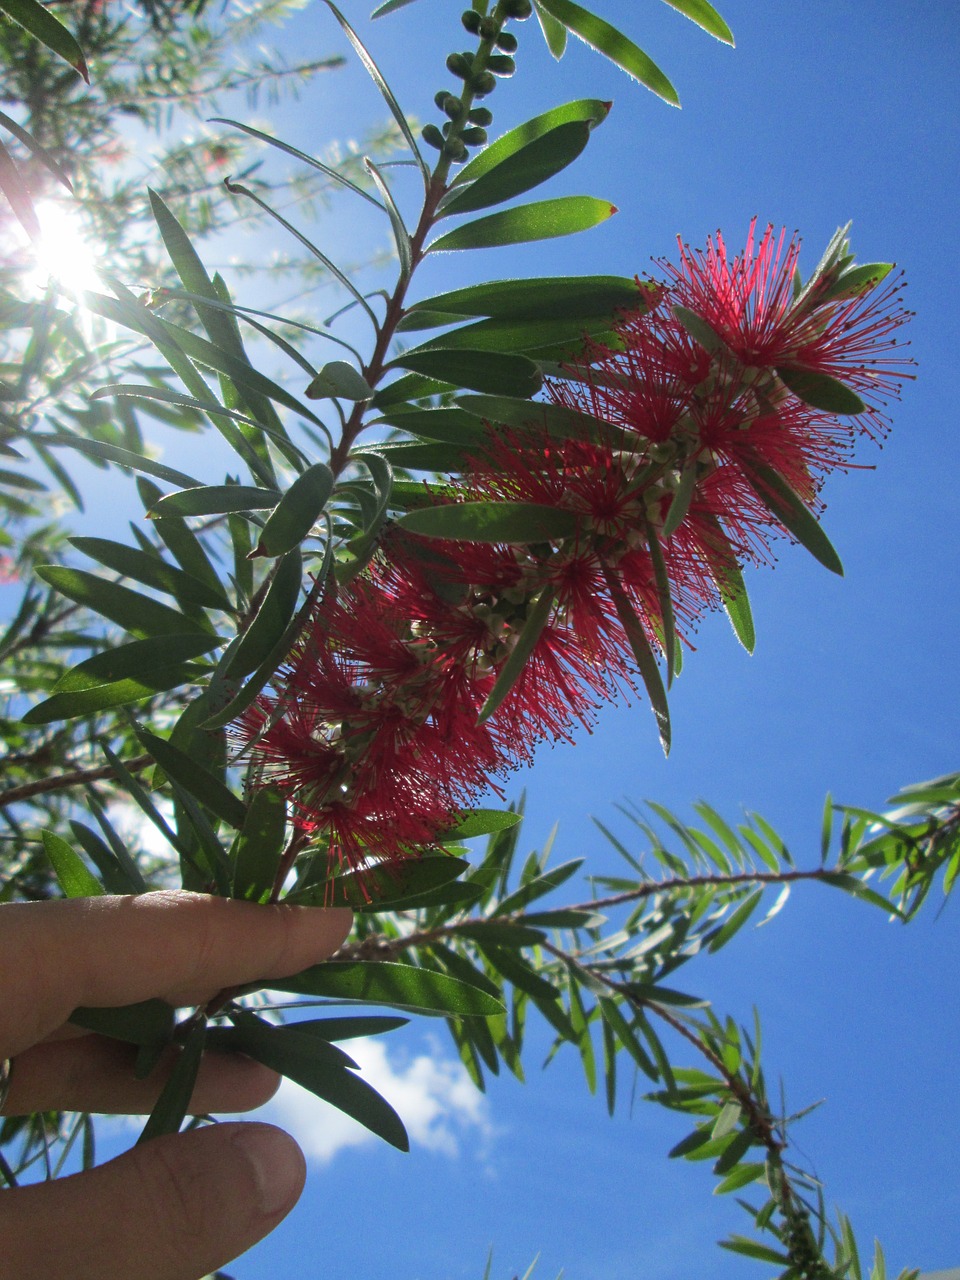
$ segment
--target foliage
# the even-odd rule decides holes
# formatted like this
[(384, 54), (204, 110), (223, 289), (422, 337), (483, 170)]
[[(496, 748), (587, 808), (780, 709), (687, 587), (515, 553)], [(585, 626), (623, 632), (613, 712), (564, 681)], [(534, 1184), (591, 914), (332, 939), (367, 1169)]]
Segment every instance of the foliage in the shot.
[[(791, 246), (766, 234), (733, 259), (720, 238), (656, 283), (606, 276), (495, 281), (416, 299), (414, 277), (424, 257), (577, 234), (613, 214), (609, 201), (589, 196), (519, 200), (574, 162), (608, 113), (596, 99), (563, 104), (488, 143), (490, 93), (516, 69), (514, 24), (534, 15), (554, 57), (572, 32), (670, 103), (674, 86), (630, 38), (572, 0), (476, 0), (461, 20), (476, 47), (446, 60), (451, 79), (420, 139), (346, 16), (324, 0), (379, 89), (403, 145), (424, 189), (412, 220), (381, 157), (337, 168), (245, 125), (173, 145), (148, 206), (169, 264), (161, 270), (143, 230), (135, 181), (106, 182), (93, 157), (125, 111), (157, 129), (169, 106), (298, 79), (330, 64), (210, 72), (237, 29), (83, 7), (76, 28), (96, 89), (63, 79), (64, 38), (50, 28), (4, 26), (5, 97), (26, 104), (17, 175), (55, 162), (95, 210), (118, 267), (75, 308), (51, 285), (42, 301), (27, 300), (15, 269), (0, 300), (9, 338), (0, 483), (23, 596), (0, 644), (4, 665), (3, 899), (141, 892), (167, 884), (260, 902), (354, 906), (356, 934), (332, 962), (240, 995), (227, 991), (179, 1021), (158, 1001), (120, 1010), (76, 1010), (75, 1023), (136, 1045), (142, 1073), (172, 1041), (183, 1050), (143, 1136), (178, 1130), (204, 1045), (237, 1049), (290, 1076), (401, 1149), (408, 1143), (400, 1116), (357, 1074), (340, 1041), (400, 1026), (408, 1013), (442, 1017), (476, 1086), (503, 1066), (520, 1078), (531, 1013), (578, 1054), (591, 1092), (601, 1085), (611, 1114), (626, 1070), (645, 1079), (648, 1099), (686, 1117), (673, 1157), (710, 1161), (719, 1194), (747, 1191), (750, 1236), (732, 1235), (724, 1247), (774, 1265), (783, 1279), (863, 1274), (849, 1222), (828, 1217), (817, 1180), (793, 1156), (793, 1123), (768, 1097), (759, 1023), (744, 1029), (674, 982), (693, 958), (720, 950), (759, 912), (773, 917), (800, 881), (842, 891), (907, 923), (941, 877), (948, 894), (960, 870), (960, 774), (905, 789), (884, 814), (826, 804), (820, 862), (800, 866), (759, 814), (735, 826), (701, 802), (695, 827), (658, 805), (629, 813), (642, 852), (609, 836), (625, 867), (568, 898), (581, 861), (551, 866), (547, 849), (516, 865), (520, 812), (473, 807), (490, 774), (527, 757), (537, 736), (560, 735), (619, 687), (644, 688), (669, 747), (668, 687), (680, 666), (684, 633), (707, 603), (722, 602), (747, 649), (754, 631), (740, 566), (766, 556), (769, 536), (789, 536), (834, 571), (840, 562), (819, 523), (818, 484), (846, 455), (856, 429), (883, 431), (875, 394), (905, 376), (892, 333), (902, 321), (886, 264), (856, 265), (842, 228), (804, 283)], [(288, 322), (237, 304), (196, 247), (236, 203), (288, 232), (368, 332), (364, 351), (333, 322)], [(395, 243), (394, 287), (372, 296), (279, 210), (278, 189), (245, 170), (221, 189), (209, 172), (237, 159), (238, 134), (292, 155), (310, 170), (301, 198), (338, 188), (376, 208)], [(128, 544), (40, 525), (31, 452), (78, 506), (84, 500), (60, 449), (133, 475), (149, 528)], [(87, 1167), (95, 1157), (91, 1118), (48, 1115), (3, 1120), (1, 1173), (12, 1184), (40, 1160), (55, 1174), (78, 1141)], [(233, 455), (228, 473), (195, 477), (156, 458), (141, 428), (140, 413), (184, 430), (212, 432)], [(719, 40), (733, 38), (705, 0), (667, 1)], [(131, 811), (161, 834), (169, 854), (147, 855), (122, 822)], [(586, 545), (599, 574), (579, 596), (562, 576)], [(594, 479), (619, 469), (621, 509), (601, 514)], [(632, 416), (645, 395), (650, 416), (669, 402), (671, 431), (642, 433)], [(483, 625), (462, 651), (443, 629), (454, 615)], [(36, 234), (12, 171), (4, 188), (27, 232)], [(157, 31), (158, 62), (129, 56), (145, 29)], [(343, 1003), (398, 1008), (403, 1016), (338, 1012)], [(485, 835), (486, 854), (472, 865), (461, 842)], [(255, 25), (280, 11), (269, 3), (245, 20)], [(412, 1), (387, 0), (382, 17)]]

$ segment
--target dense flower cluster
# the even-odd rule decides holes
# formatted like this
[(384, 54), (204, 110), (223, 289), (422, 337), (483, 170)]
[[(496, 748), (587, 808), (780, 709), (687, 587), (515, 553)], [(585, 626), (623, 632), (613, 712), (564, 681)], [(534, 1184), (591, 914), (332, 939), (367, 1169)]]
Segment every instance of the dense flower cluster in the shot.
[[(884, 398), (896, 394), (905, 372), (895, 333), (908, 315), (899, 305), (899, 285), (879, 282), (837, 250), (802, 290), (795, 283), (798, 243), (752, 227), (744, 253), (731, 258), (720, 235), (700, 253), (681, 246), (680, 262), (641, 308), (614, 320), (615, 342), (588, 345), (563, 379), (548, 384), (545, 411), (532, 404), (529, 426), (509, 431), (491, 427), (488, 446), (462, 478), (436, 495), (437, 503), (530, 504), (531, 532), (509, 543), (422, 536), (394, 524), (364, 575), (325, 594), (266, 695), (251, 708), (235, 731), (260, 784), (275, 787), (292, 801), (299, 826), (327, 838), (333, 858), (355, 866), (432, 843), (495, 778), (528, 758), (538, 740), (568, 736), (575, 721), (588, 726), (600, 702), (643, 679), (666, 738), (665, 710), (655, 656), (670, 653), (703, 612), (728, 597), (744, 561), (768, 559), (770, 537), (789, 529), (789, 491), (809, 510), (827, 473), (848, 463), (857, 434), (885, 431)], [(562, 536), (537, 532), (536, 512), (569, 512), (569, 531)]]

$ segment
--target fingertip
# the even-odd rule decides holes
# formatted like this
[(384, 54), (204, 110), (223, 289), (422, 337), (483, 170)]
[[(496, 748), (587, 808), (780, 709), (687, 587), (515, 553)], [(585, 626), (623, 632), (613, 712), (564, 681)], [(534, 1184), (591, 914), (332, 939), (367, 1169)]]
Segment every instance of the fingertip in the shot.
[(265, 1217), (278, 1220), (292, 1209), (301, 1195), (306, 1180), (306, 1163), (302, 1151), (290, 1135), (275, 1126), (259, 1123), (245, 1123), (234, 1126), (230, 1137), (233, 1145), (247, 1161), (254, 1185), (257, 1208)]

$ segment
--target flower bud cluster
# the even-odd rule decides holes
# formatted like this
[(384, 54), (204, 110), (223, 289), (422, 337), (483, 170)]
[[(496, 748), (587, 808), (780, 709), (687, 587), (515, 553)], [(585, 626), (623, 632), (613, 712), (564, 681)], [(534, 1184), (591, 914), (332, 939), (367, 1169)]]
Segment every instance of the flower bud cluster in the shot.
[[(881, 397), (896, 394), (905, 372), (894, 335), (905, 319), (897, 284), (845, 293), (830, 270), (795, 297), (793, 282), (799, 245), (752, 228), (744, 253), (730, 259), (721, 237), (696, 254), (685, 247), (659, 287), (638, 289), (638, 307), (612, 321), (613, 342), (591, 343), (546, 390), (548, 403), (577, 411), (578, 430), (562, 433), (532, 405), (528, 428), (489, 431), (488, 443), (461, 479), (431, 495), (436, 503), (519, 502), (570, 514), (572, 534), (512, 545), (422, 537), (392, 525), (366, 572), (322, 601), (273, 683), (235, 729), (260, 784), (274, 786), (292, 800), (300, 827), (325, 835), (334, 858), (359, 866), (368, 858), (394, 858), (432, 841), (499, 776), (529, 759), (538, 741), (568, 737), (575, 722), (588, 726), (602, 701), (636, 686), (637, 644), (662, 653), (673, 630), (686, 642), (704, 610), (715, 608), (743, 562), (769, 560), (771, 538), (785, 531), (755, 482), (759, 470), (774, 473), (812, 508), (826, 474), (848, 463), (857, 433), (876, 435), (886, 426)], [(784, 382), (788, 368), (840, 378), (863, 398), (863, 414), (843, 418), (802, 401)]]

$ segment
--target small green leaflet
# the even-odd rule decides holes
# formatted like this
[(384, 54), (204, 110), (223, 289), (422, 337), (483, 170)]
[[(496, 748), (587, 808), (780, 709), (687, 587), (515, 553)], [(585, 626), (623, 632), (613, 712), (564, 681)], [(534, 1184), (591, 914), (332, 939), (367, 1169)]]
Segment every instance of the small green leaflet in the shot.
[(843, 576), (843, 566), (836, 552), (818, 521), (798, 496), (778, 473), (755, 457), (747, 457), (745, 450), (740, 460), (746, 478), (769, 509), (791, 534), (824, 566), (839, 576)]
[(523, 355), (492, 351), (436, 347), (408, 350), (395, 357), (392, 367), (402, 367), (449, 384), (478, 391), (525, 398), (532, 397), (542, 386), (542, 377), (534, 361)]
[(296, 548), (310, 533), (325, 507), (333, 491), (334, 477), (329, 467), (321, 462), (312, 465), (297, 478), (270, 515), (254, 550), (249, 553), (251, 559), (262, 556), (275, 557), (282, 556)]
[(582, 152), (590, 139), (591, 127), (586, 121), (572, 121), (561, 125), (522, 146), (469, 186), (454, 188), (439, 210), (442, 216), (459, 215), (501, 203), (540, 185), (572, 163)]
[(160, 499), (148, 513), (148, 518), (157, 518), (168, 515), (187, 516), (197, 516), (273, 508), (282, 496), (275, 490), (231, 484), (229, 485), (203, 486), (172, 493)]
[(706, 0), (665, 0), (666, 3), (690, 19), (705, 31), (724, 43), (734, 46), (735, 42), (733, 35), (728, 25), (714, 7)]
[(444, 974), (417, 966), (388, 962), (349, 963), (332, 961), (312, 967), (291, 978), (269, 980), (260, 984), (270, 989), (305, 995), (380, 1004), (429, 1013), (458, 1017), (495, 1015), (503, 1011), (502, 1003), (477, 987)]
[(585, 123), (592, 127), (602, 122), (610, 111), (611, 103), (596, 99), (581, 99), (561, 105), (523, 122), (482, 149), (459, 172), (450, 185), (456, 189), (468, 183), (473, 183), (491, 172), (524, 147), (562, 125), (570, 123)]
[(178, 1132), (187, 1111), (197, 1078), (205, 1044), (206, 1024), (202, 1019), (193, 1025), (188, 1034), (181, 1053), (138, 1140), (137, 1146), (159, 1136)]

